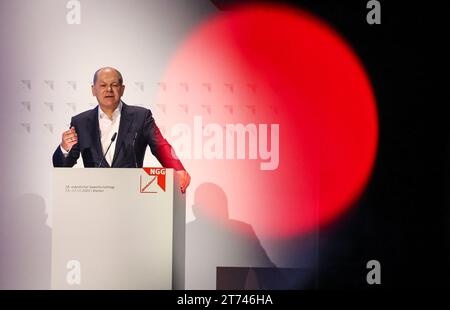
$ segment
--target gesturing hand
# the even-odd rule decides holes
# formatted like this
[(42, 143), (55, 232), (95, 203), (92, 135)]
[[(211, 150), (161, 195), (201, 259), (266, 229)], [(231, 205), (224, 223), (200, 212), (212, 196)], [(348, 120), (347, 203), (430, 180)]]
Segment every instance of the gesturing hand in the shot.
[(75, 130), (75, 127), (71, 127), (70, 129), (66, 131), (62, 134), (62, 138), (61, 147), (68, 152), (71, 150), (74, 145), (78, 143), (78, 138), (77, 134)]

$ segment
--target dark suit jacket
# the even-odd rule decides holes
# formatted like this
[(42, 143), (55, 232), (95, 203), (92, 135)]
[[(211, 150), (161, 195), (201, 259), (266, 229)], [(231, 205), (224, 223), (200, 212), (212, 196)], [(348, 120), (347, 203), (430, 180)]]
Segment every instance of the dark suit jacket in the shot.
[[(182, 164), (176, 156), (174, 150), (162, 135), (153, 118), (150, 110), (141, 107), (133, 106), (129, 106), (123, 103), (119, 128), (112, 164), (111, 167), (130, 168), (137, 166), (142, 168), (146, 147), (149, 146), (153, 155), (157, 158), (163, 167), (170, 168), (177, 170), (185, 170)], [(83, 161), (85, 167), (97, 167), (101, 161), (101, 167), (110, 167), (106, 160), (102, 160), (102, 151), (98, 118), (98, 107), (84, 112), (72, 117), (71, 126), (74, 126), (78, 136), (78, 143), (72, 147), (66, 158), (58, 146), (53, 155), (53, 163), (54, 167), (71, 167), (75, 165), (81, 153)], [(133, 149), (133, 140), (134, 142), (134, 152)]]

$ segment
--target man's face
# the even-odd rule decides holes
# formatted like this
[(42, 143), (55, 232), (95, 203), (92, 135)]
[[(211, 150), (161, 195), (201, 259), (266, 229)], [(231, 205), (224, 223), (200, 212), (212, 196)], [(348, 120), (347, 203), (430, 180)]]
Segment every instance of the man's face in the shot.
[(119, 76), (115, 70), (109, 69), (105, 69), (98, 72), (96, 81), (92, 88), (92, 93), (97, 99), (100, 106), (103, 110), (113, 110), (119, 105), (120, 99), (124, 92), (125, 86), (121, 84), (119, 80)]

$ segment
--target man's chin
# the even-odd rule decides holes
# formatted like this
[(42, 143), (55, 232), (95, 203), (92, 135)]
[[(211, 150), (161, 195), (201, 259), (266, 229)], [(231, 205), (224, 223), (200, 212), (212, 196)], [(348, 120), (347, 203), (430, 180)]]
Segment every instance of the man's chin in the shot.
[(100, 106), (103, 108), (111, 109), (112, 108), (116, 108), (120, 102), (113, 99), (109, 99), (105, 98), (100, 102)]

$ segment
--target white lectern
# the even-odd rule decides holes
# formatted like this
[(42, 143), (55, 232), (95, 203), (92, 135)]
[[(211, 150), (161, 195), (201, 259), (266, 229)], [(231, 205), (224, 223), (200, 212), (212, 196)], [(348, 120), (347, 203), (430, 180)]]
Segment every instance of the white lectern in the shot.
[(156, 168), (121, 168), (99, 169), (55, 168), (53, 172), (52, 197), (52, 289), (184, 289), (185, 245), (185, 197), (181, 192), (176, 178), (172, 169)]

